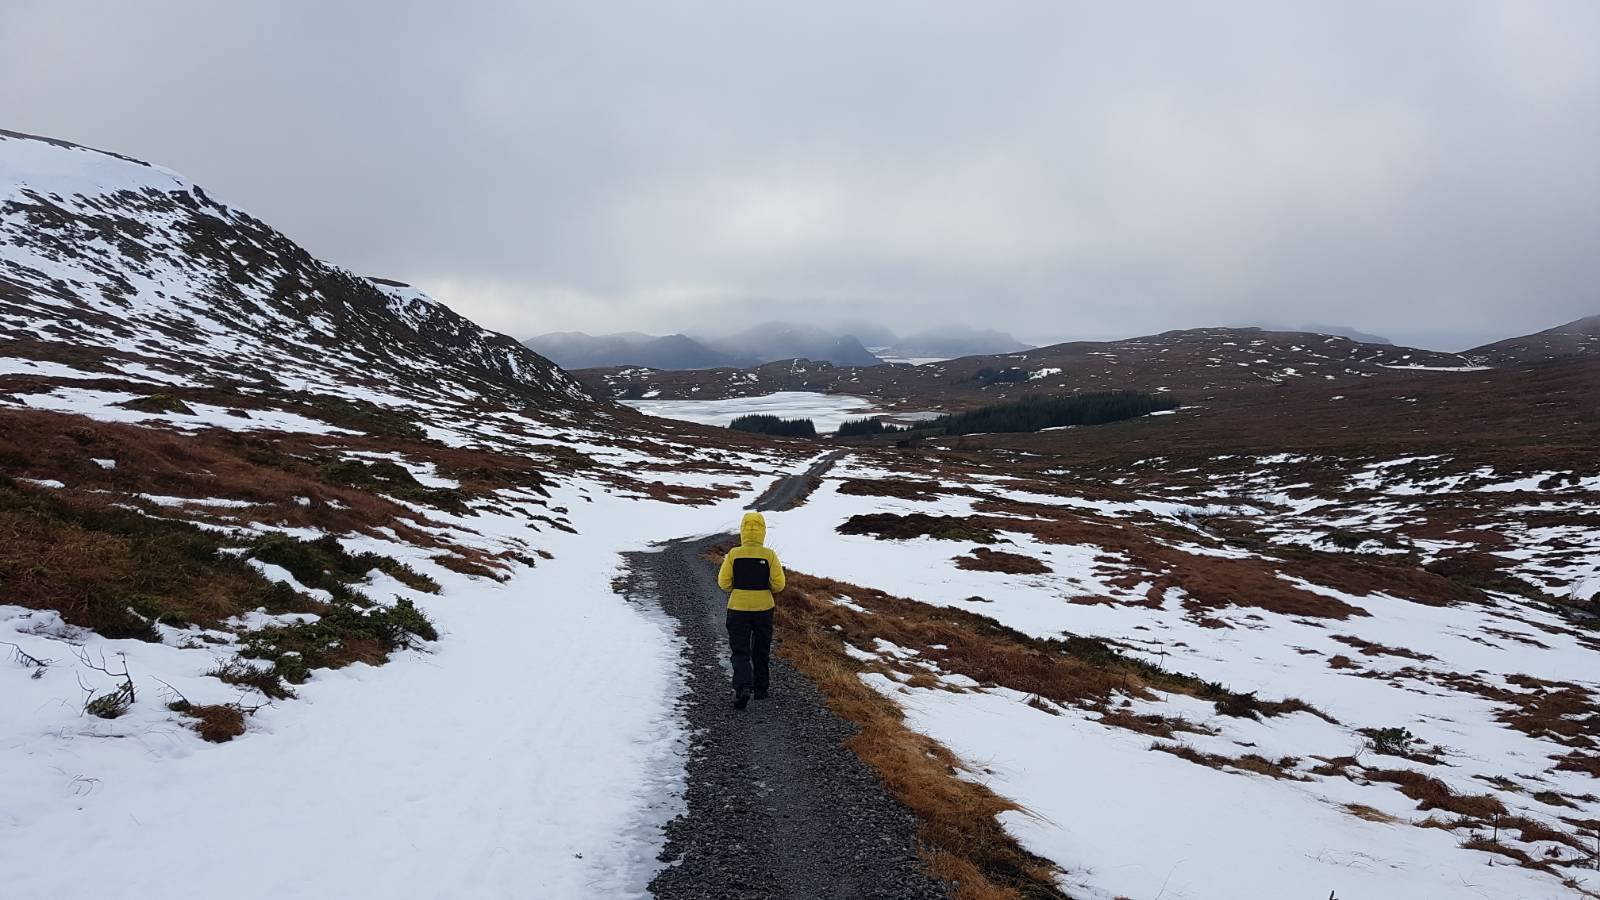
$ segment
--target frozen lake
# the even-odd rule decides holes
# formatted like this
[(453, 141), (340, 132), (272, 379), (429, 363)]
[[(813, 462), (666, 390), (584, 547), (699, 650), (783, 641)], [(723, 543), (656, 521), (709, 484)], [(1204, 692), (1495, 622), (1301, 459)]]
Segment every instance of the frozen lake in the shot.
[(833, 433), (843, 421), (883, 413), (871, 401), (856, 396), (810, 392), (780, 392), (763, 396), (717, 400), (626, 400), (622, 402), (650, 415), (724, 427), (736, 417), (751, 414), (772, 415), (787, 419), (808, 418), (812, 420), (819, 434)]

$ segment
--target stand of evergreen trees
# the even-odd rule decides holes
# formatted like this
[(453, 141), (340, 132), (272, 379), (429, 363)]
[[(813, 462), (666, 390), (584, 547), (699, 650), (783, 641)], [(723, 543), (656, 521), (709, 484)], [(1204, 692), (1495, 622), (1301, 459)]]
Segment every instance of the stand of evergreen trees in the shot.
[(985, 406), (971, 411), (943, 416), (930, 422), (928, 427), (948, 435), (981, 433), (1030, 432), (1053, 427), (1101, 424), (1134, 418), (1154, 412), (1175, 409), (1180, 405), (1175, 396), (1123, 391), (1026, 398), (1017, 401)]
[(728, 424), (730, 429), (778, 436), (812, 438), (818, 436), (812, 419), (783, 419), (772, 415), (752, 414), (737, 417)]
[(877, 418), (848, 419), (840, 425), (837, 431), (838, 437), (857, 437), (908, 432), (911, 428), (888, 424)]
[(1029, 380), (1030, 374), (1027, 369), (1016, 367), (999, 368), (986, 366), (977, 370), (970, 380), (977, 381), (986, 384), (1020, 383)]

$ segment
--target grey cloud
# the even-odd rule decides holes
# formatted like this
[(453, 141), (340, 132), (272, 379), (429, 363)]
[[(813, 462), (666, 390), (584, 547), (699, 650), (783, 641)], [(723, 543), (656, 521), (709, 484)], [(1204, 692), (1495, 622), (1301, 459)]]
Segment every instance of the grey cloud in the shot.
[(1590, 2), (1383, 2), (1154, 4), (968, 3), (673, 4), (56, 2), (13, 2), (0, 41), (0, 113), (5, 125), (116, 149), (172, 166), (345, 266), (415, 281), (486, 324), (518, 334), (567, 328), (681, 330), (741, 316), (870, 315), (894, 323), (961, 321), (1035, 337), (1106, 337), (1234, 321), (1339, 321), (1401, 340), (1454, 348), (1600, 312), (1600, 13)]

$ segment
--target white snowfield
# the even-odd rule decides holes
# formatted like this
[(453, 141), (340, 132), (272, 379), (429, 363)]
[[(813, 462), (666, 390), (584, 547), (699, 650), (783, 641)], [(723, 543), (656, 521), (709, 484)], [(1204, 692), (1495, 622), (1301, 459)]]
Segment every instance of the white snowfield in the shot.
[(847, 395), (797, 391), (717, 400), (631, 400), (622, 401), (646, 414), (716, 426), (727, 426), (733, 419), (746, 415), (771, 415), (786, 419), (807, 418), (812, 420), (819, 434), (832, 433), (844, 421), (873, 415), (881, 411), (869, 400)]
[[(618, 435), (576, 381), (509, 339), (484, 332), (416, 289), (364, 281), (308, 256), (273, 231), (165, 169), (58, 142), (0, 133), (0, 274), (11, 286), (0, 329), (23, 345), (0, 358), (0, 373), (20, 386), (0, 395), (0, 406), (187, 433), (225, 429), (326, 439), (330, 453), (357, 432), (325, 422), (295, 395), (341, 398), (419, 425), (429, 438), (452, 448), (497, 449), (561, 474), (580, 456), (595, 467), (548, 478), (549, 497), (521, 487), (474, 500), (467, 516), (416, 508), (415, 529), (503, 559), (506, 581), (460, 575), (385, 527), (366, 535), (335, 535), (348, 550), (387, 554), (439, 582), (440, 594), (423, 594), (374, 569), (360, 589), (380, 604), (411, 599), (436, 622), (442, 637), (379, 665), (315, 670), (294, 699), (271, 701), (206, 674), (238, 653), (240, 632), (315, 617), (248, 612), (213, 630), (156, 625), (161, 642), (105, 639), (0, 595), (0, 898), (639, 897), (659, 865), (660, 825), (677, 813), (683, 773), (678, 644), (659, 612), (616, 594), (621, 555), (664, 539), (734, 530), (743, 507), (775, 476), (803, 463), (787, 454), (742, 454), (650, 436)], [(247, 539), (265, 530), (313, 540), (316, 530), (245, 523), (243, 500), (132, 492), (116, 502)], [(237, 703), (252, 711), (244, 734), (223, 745), (204, 742), (167, 703), (182, 697), (194, 705)], [(172, 389), (221, 387), (247, 397), (248, 410), (186, 400), (188, 411), (144, 412), (121, 405)], [(137, 694), (126, 714), (106, 720), (84, 713), (86, 694), (113, 690), (126, 669)], [(715, 504), (696, 508), (643, 497), (649, 482), (722, 491)], [(343, 459), (395, 461), (428, 487), (454, 487), (427, 462), (367, 450), (342, 452)], [(193, 230), (224, 235), (209, 252), (191, 252)], [(257, 572), (300, 589), (287, 569), (254, 561)], [(92, 459), (97, 470), (124, 472), (111, 446)], [(62, 479), (32, 478), (28, 489), (80, 490)], [(236, 267), (232, 249), (253, 241), (256, 254)]]
[[(1001, 686), (952, 692), (874, 673), (862, 677), (907, 709), (909, 724), (955, 750), (976, 778), (1029, 811), (1004, 816), (1005, 825), (1028, 849), (1061, 865), (1069, 894), (1094, 898), (1326, 898), (1568, 898), (1583, 895), (1554, 877), (1460, 845), (1470, 832), (1411, 824), (1430, 816), (1391, 784), (1309, 774), (1325, 758), (1355, 756), (1372, 768), (1422, 770), (1462, 794), (1494, 794), (1511, 812), (1581, 835), (1563, 821), (1600, 818), (1593, 776), (1556, 769), (1551, 757), (1571, 751), (1567, 746), (1511, 729), (1498, 718), (1506, 707), (1449, 682), (1456, 673), (1473, 674), (1494, 687), (1524, 693), (1527, 676), (1600, 690), (1600, 642), (1516, 597), (1501, 596), (1490, 607), (1430, 607), (1383, 595), (1353, 596), (1322, 585), (1300, 585), (1371, 613), (1341, 621), (1308, 619), (1240, 606), (1206, 611), (1228, 627), (1205, 627), (1184, 611), (1181, 590), (1171, 589), (1159, 610), (1144, 605), (1149, 582), (1119, 586), (1127, 561), (1094, 545), (1051, 545), (1008, 531), (1003, 549), (1047, 562), (1050, 575), (1015, 575), (957, 569), (950, 562), (980, 544), (925, 538), (894, 541), (834, 532), (852, 514), (885, 512), (961, 516), (973, 513), (974, 496), (921, 501), (840, 494), (839, 480), (918, 476), (847, 461), (773, 534), (788, 567), (930, 603), (960, 607), (1042, 638), (1071, 634), (1106, 637), (1138, 658), (1269, 699), (1299, 698), (1335, 718), (1338, 726), (1306, 712), (1256, 720), (1219, 715), (1210, 704), (1182, 694), (1160, 694), (1160, 701), (1124, 700), (1125, 711), (1187, 721), (1209, 732), (1159, 740), (1226, 757), (1294, 758), (1296, 781), (1203, 766), (1152, 748), (1149, 735), (1097, 724), (1098, 713), (1041, 702)], [(1357, 728), (1405, 727), (1442, 756), (1440, 766), (1374, 754)], [(1177, 513), (1154, 506), (1061, 497), (1060, 504), (1116, 519)], [(1573, 847), (1544, 839), (1523, 844), (1508, 832), (1500, 837), (1538, 859), (1585, 860)], [(1000, 479), (973, 478), (960, 486), (991, 496), (1040, 501)], [(947, 676), (935, 665), (882, 646), (860, 658), (898, 660), (901, 669)], [(1359, 653), (1350, 640), (1403, 649), (1417, 659)], [(1600, 876), (1584, 866), (1559, 870), (1577, 884), (1600, 889)], [(1371, 807), (1390, 821), (1368, 821), (1345, 810), (1347, 803)], [(1359, 661), (1350, 669), (1331, 668), (1328, 660), (1344, 654)], [(1115, 601), (1082, 606), (1068, 601), (1091, 596)], [(1265, 524), (1280, 516), (1256, 509)]]
[[(390, 554), (441, 582), (441, 595), (421, 594), (376, 572), (373, 597), (408, 596), (433, 617), (443, 633), (437, 644), (399, 654), (385, 666), (319, 670), (294, 699), (269, 705), (250, 717), (247, 733), (224, 745), (206, 744), (163, 707), (169, 685), (196, 704), (234, 702), (241, 692), (203, 673), (232, 655), (228, 645), (182, 649), (184, 632), (168, 628), (166, 644), (104, 639), (63, 626), (55, 615), (0, 605), (0, 639), (51, 663), (36, 680), (0, 645), (0, 865), (8, 897), (294, 898), (340, 896), (435, 897), (638, 897), (659, 865), (660, 826), (679, 811), (684, 736), (673, 705), (679, 691), (679, 648), (669, 623), (654, 609), (616, 596), (621, 553), (667, 538), (732, 530), (742, 509), (767, 482), (699, 477), (700, 483), (742, 486), (738, 498), (700, 508), (616, 497), (602, 484), (575, 482), (557, 489), (549, 503), (569, 507), (579, 535), (542, 531), (536, 545), (554, 555), (503, 583), (455, 574), (409, 545), (367, 538), (346, 541), (347, 547)], [(129, 715), (110, 721), (82, 715), (79, 679), (101, 691), (114, 681), (79, 664), (78, 653), (132, 673), (140, 696)], [(480, 546), (511, 545), (530, 539), (525, 518), (482, 511), (453, 525), (478, 532)]]

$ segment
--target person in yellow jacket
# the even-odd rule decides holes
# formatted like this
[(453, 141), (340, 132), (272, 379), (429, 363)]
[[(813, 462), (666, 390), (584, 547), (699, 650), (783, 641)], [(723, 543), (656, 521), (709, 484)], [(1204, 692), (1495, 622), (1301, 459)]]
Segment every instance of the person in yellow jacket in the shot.
[(764, 545), (766, 530), (764, 517), (758, 512), (746, 512), (740, 530), (741, 544), (728, 552), (720, 567), (718, 582), (721, 589), (730, 592), (726, 620), (731, 649), (736, 709), (745, 709), (751, 697), (766, 699), (769, 687), (769, 653), (773, 629), (774, 594), (783, 591), (787, 581), (776, 552)]

